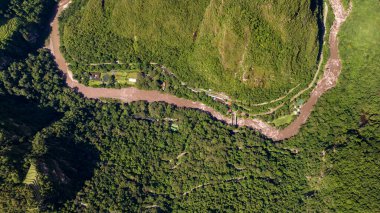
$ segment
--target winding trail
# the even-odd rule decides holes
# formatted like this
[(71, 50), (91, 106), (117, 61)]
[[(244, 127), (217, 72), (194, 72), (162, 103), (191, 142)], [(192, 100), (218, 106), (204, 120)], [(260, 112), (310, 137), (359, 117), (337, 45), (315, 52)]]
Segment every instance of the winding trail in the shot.
[[(60, 0), (54, 19), (51, 24), (52, 29), (49, 44), (46, 48), (50, 49), (60, 70), (64, 71), (67, 85), (72, 88), (75, 88), (86, 97), (95, 99), (106, 98), (118, 99), (128, 103), (141, 100), (149, 102), (165, 102), (169, 104), (173, 104), (180, 107), (199, 109), (208, 112), (217, 119), (223, 121), (228, 124), (232, 124), (232, 118), (223, 115), (212, 108), (202, 103), (176, 97), (176, 96), (162, 93), (158, 91), (150, 91), (140, 90), (136, 88), (111, 89), (107, 88), (95, 88), (87, 87), (75, 81), (60, 50), (60, 41), (58, 17), (61, 13), (72, 2), (69, 0)], [(297, 134), (302, 126), (306, 122), (319, 98), (328, 90), (335, 86), (341, 71), (341, 61), (339, 57), (338, 43), (338, 33), (342, 24), (344, 23), (352, 8), (352, 4), (350, 4), (350, 9), (346, 12), (340, 0), (329, 0), (335, 15), (335, 19), (330, 32), (330, 57), (326, 65), (324, 75), (312, 92), (310, 98), (302, 107), (299, 116), (289, 126), (282, 130), (277, 129), (273, 127), (265, 122), (258, 119), (240, 119), (237, 124), (241, 127), (246, 126), (257, 130), (267, 137), (277, 141), (287, 139)]]

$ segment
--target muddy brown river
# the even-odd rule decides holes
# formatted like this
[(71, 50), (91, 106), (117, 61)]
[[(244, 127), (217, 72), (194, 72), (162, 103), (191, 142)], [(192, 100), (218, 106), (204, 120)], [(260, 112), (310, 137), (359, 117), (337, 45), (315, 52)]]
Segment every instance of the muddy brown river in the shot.
[[(208, 112), (215, 118), (228, 124), (232, 124), (232, 118), (223, 115), (212, 108), (202, 103), (176, 97), (176, 96), (156, 91), (148, 91), (135, 88), (112, 89), (106, 88), (94, 88), (85, 86), (74, 80), (66, 62), (60, 50), (60, 39), (58, 18), (62, 11), (69, 6), (71, 0), (61, 0), (53, 20), (51, 24), (52, 28), (49, 45), (46, 48), (50, 49), (60, 70), (65, 74), (66, 82), (69, 87), (75, 88), (87, 98), (99, 99), (100, 98), (108, 98), (117, 99), (128, 103), (141, 100), (149, 102), (164, 102), (175, 105), (179, 107), (193, 108)], [(267, 137), (277, 141), (287, 139), (297, 134), (302, 126), (306, 122), (319, 98), (327, 91), (336, 85), (342, 67), (339, 55), (339, 50), (338, 33), (342, 24), (344, 23), (351, 10), (351, 5), (348, 11), (345, 10), (340, 0), (329, 0), (334, 12), (335, 18), (333, 25), (331, 28), (329, 41), (330, 47), (330, 57), (324, 69), (324, 75), (312, 92), (309, 99), (301, 108), (299, 116), (288, 126), (281, 130), (277, 129), (263, 121), (258, 119), (248, 119), (240, 118), (238, 121), (238, 126), (246, 126), (254, 129), (260, 132)]]

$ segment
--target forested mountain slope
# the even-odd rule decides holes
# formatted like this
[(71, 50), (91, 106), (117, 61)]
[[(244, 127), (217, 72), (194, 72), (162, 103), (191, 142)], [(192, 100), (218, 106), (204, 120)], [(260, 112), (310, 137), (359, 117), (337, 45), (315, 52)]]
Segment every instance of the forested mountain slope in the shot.
[[(251, 129), (228, 126), (197, 110), (183, 109), (162, 103), (144, 103), (123, 104), (113, 101), (88, 100), (67, 87), (50, 53), (44, 49), (31, 53), (26, 59), (15, 62), (0, 71), (0, 147), (0, 212), (52, 211), (65, 212), (89, 211), (94, 212), (126, 211), (131, 212), (176, 212), (180, 211), (255, 212), (380, 212), (379, 200), (380, 150), (380, 86), (379, 41), (375, 26), (379, 25), (380, 6), (376, 0), (358, 0), (354, 2), (352, 14), (341, 34), (341, 53), (344, 67), (337, 87), (322, 98), (308, 123), (296, 137), (279, 143), (266, 139)], [(33, 184), (25, 183), (24, 177), (36, 180)]]
[(317, 106), (310, 120), (298, 136), (291, 140), (286, 142), (289, 145), (296, 144), (304, 150), (305, 164), (308, 168), (306, 175), (309, 184), (315, 193), (308, 195), (310, 204), (309, 209), (323, 209), (327, 211), (356, 212), (377, 212), (380, 208), (379, 202), (374, 201), (380, 199), (379, 188), (380, 166), (379, 162), (380, 152), (380, 65), (378, 58), (380, 54), (380, 40), (375, 26), (380, 26), (380, 3), (371, 0), (353, 1), (353, 11), (343, 28), (340, 37), (341, 47), (340, 52), (343, 62), (342, 74), (336, 88), (327, 94)]
[(247, 100), (253, 98), (272, 97), (270, 93), (281, 94), (299, 84), (307, 85), (316, 71), (319, 41), (323, 28), (318, 29), (318, 23), (322, 18), (322, 1), (306, 1), (302, 0), (292, 1), (231, 1), (217, 0), (173, 1), (151, 0), (146, 1), (112, 0), (99, 1), (91, 0), (81, 0), (73, 2), (62, 18), (62, 41), (66, 58), (72, 63), (86, 65), (94, 63), (100, 64), (118, 61), (123, 63), (140, 62), (155, 62), (166, 66), (182, 80), (192, 86), (224, 92), (236, 98)]
[[(0, 3), (0, 67), (5, 67), (14, 58), (21, 58), (26, 56), (28, 52), (40, 46), (41, 46), (48, 31), (45, 26), (48, 23), (54, 2), (49, 0), (2, 0)], [(40, 27), (44, 24), (44, 28)]]
[(32, 156), (32, 145), (29, 140), (39, 131), (44, 127), (50, 125), (54, 120), (59, 118), (61, 116), (50, 108), (40, 107), (34, 102), (26, 100), (26, 98), (14, 96), (6, 96), (0, 95), (0, 151), (0, 186), (1, 190), (0, 211), (11, 210), (6, 207), (12, 203), (14, 207), (21, 206), (21, 208), (17, 207), (21, 210), (26, 206), (28, 201), (35, 204), (32, 191), (27, 188), (24, 184), (20, 184), (24, 180), (29, 167), (35, 160)]

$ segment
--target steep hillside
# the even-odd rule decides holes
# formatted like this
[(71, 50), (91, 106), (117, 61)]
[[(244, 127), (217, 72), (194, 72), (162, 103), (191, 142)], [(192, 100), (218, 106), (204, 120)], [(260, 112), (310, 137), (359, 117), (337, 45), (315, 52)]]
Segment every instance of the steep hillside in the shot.
[(152, 0), (145, 1), (117, 0), (108, 0), (102, 1), (89, 0), (85, 1), (75, 1), (66, 12), (62, 19), (63, 44), (67, 60), (83, 65), (121, 62), (125, 63), (136, 62), (156, 62), (167, 67), (183, 81), (192, 86), (224, 92), (231, 96), (245, 100), (276, 96), (300, 84), (307, 85), (316, 70), (319, 46), (319, 39), (318, 18), (321, 18), (321, 1), (275, 1), (271, 0), (253, 1), (246, 0), (237, 2), (220, 0), (172, 1)]
[(0, 68), (6, 67), (10, 63), (12, 58), (21, 58), (25, 57), (27, 53), (40, 47), (44, 41), (44, 37), (47, 33), (48, 29), (41, 27), (49, 21), (49, 16), (53, 5), (53, 1), (47, 0), (2, 0), (0, 3)]
[(380, 138), (380, 84), (379, 43), (377, 27), (380, 22), (380, 5), (377, 0), (354, 0), (353, 11), (339, 35), (341, 46), (340, 52), (343, 63), (342, 74), (335, 89), (325, 94), (316, 107), (309, 121), (298, 135), (291, 139), (275, 143), (249, 128), (236, 128), (223, 123), (198, 110), (180, 108), (164, 103), (137, 102), (130, 104), (123, 104), (108, 100), (93, 100), (87, 99), (66, 86), (51, 54), (46, 50), (41, 50), (0, 70), (0, 212), (243, 212), (379, 212)]
[(35, 171), (31, 165), (35, 165), (35, 159), (33, 159), (32, 149), (35, 147), (31, 142), (33, 135), (44, 127), (50, 125), (54, 120), (59, 119), (60, 115), (50, 108), (39, 107), (36, 103), (21, 97), (4, 95), (0, 93), (0, 169), (0, 192), (1, 196), (0, 203), (0, 212), (24, 212), (30, 207), (37, 204), (33, 198), (32, 190), (23, 183), (23, 180), (32, 179), (36, 176), (30, 174), (34, 172), (28, 172), (29, 166)]

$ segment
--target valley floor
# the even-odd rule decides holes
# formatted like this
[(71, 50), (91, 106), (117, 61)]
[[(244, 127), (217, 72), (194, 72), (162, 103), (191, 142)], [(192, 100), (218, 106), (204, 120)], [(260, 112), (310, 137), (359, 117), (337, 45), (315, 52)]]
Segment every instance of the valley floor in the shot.
[(259, 131), (266, 136), (275, 140), (283, 140), (292, 137), (298, 133), (302, 125), (306, 122), (319, 98), (327, 91), (335, 86), (342, 67), (339, 55), (338, 40), (338, 35), (340, 28), (350, 14), (351, 7), (346, 11), (340, 0), (329, 0), (335, 16), (334, 22), (330, 32), (329, 42), (330, 46), (330, 57), (325, 67), (325, 71), (322, 79), (317, 84), (306, 103), (301, 107), (299, 115), (291, 124), (284, 129), (280, 130), (259, 119), (246, 119), (242, 118), (234, 122), (234, 112), (232, 118), (221, 114), (214, 109), (202, 103), (184, 99), (168, 94), (161, 93), (157, 91), (147, 91), (134, 88), (115, 89), (101, 88), (92, 88), (83, 85), (74, 80), (66, 62), (60, 50), (60, 39), (58, 18), (62, 11), (72, 2), (68, 0), (61, 0), (58, 10), (52, 23), (52, 31), (50, 37), (50, 43), (48, 47), (55, 57), (56, 62), (61, 70), (66, 74), (66, 81), (69, 86), (76, 89), (86, 97), (95, 99), (104, 98), (118, 99), (124, 102), (132, 102), (142, 100), (150, 102), (164, 102), (176, 105), (180, 107), (194, 108), (209, 112), (216, 118), (229, 124), (236, 124), (239, 126), (245, 126), (250, 127)]

